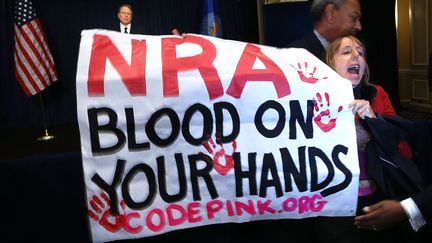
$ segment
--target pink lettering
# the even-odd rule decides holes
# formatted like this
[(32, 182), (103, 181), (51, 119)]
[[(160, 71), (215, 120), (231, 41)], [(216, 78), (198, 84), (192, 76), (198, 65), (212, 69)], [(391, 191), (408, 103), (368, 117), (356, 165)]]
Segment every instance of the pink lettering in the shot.
[(294, 198), (289, 198), (285, 200), (282, 205), (284, 211), (288, 211), (289, 212), (295, 211), (297, 208), (297, 200)]
[(291, 212), (298, 210), (299, 214), (303, 214), (303, 213), (311, 211), (314, 212), (318, 212), (322, 211), (327, 201), (321, 200), (322, 198), (319, 194), (315, 194), (311, 197), (307, 196), (303, 196), (297, 199), (295, 198), (288, 198), (282, 203), (282, 207), (284, 211)]
[[(185, 222), (187, 218), (187, 213), (185, 209), (180, 205), (176, 204), (171, 204), (167, 207), (166, 211), (167, 211), (168, 224), (171, 226), (179, 225)], [(179, 216), (177, 217), (179, 218), (175, 218), (175, 212), (177, 212)]]
[(273, 209), (268, 206), (270, 205), (272, 201), (271, 200), (267, 200), (263, 203), (259, 200), (258, 202), (257, 200), (257, 205), (260, 216), (261, 215), (267, 212), (271, 213), (272, 214), (276, 213), (276, 210)]
[[(162, 210), (158, 208), (155, 208), (151, 210), (150, 211), (146, 218), (146, 224), (149, 229), (154, 232), (157, 232), (162, 230), (165, 226), (165, 219), (164, 214)], [(156, 217), (157, 221), (159, 221), (159, 223), (157, 224), (153, 222), (153, 217)]]
[(188, 221), (191, 223), (195, 223), (201, 221), (202, 221), (202, 216), (199, 215), (200, 212), (199, 207), (201, 207), (200, 203), (198, 202), (193, 202), (189, 204), (188, 205)]
[(140, 214), (136, 212), (131, 212), (133, 213), (126, 214), (125, 217), (125, 223), (124, 228), (126, 232), (133, 234), (137, 234), (143, 230), (143, 226), (139, 225), (135, 227), (131, 226), (130, 221), (135, 218), (140, 218)]
[(298, 199), (299, 203), (299, 213), (301, 214), (305, 212), (308, 212), (309, 210), (309, 197), (307, 196), (303, 196)]
[(255, 215), (256, 214), (254, 205), (252, 200), (248, 200), (248, 204), (243, 203), (238, 201), (235, 201), (235, 206), (237, 215), (241, 216), (243, 214), (243, 210), (245, 211), (251, 215)]
[(316, 199), (322, 199), (322, 198), (319, 194), (315, 194), (312, 198), (312, 201), (310, 205), (310, 208), (312, 212), (320, 212), (324, 207), (327, 202), (328, 201), (318, 201), (315, 203), (314, 203)]
[(223, 202), (219, 200), (213, 200), (206, 204), (207, 214), (208, 219), (213, 219), (216, 212), (218, 212), (222, 210), (223, 208)]
[(226, 203), (227, 207), (228, 216), (232, 217), (233, 216), (234, 216), (233, 204), (232, 203), (229, 199)]

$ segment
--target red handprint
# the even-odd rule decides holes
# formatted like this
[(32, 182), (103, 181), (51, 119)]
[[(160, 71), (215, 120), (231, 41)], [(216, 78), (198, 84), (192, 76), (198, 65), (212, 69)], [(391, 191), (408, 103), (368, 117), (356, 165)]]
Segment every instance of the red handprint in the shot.
[(316, 67), (313, 67), (313, 71), (312, 69), (311, 73), (308, 69), (308, 62), (304, 62), (304, 66), (303, 69), (301, 63), (297, 63), (297, 68), (293, 65), (291, 63), (291, 65), (297, 72), (300, 78), (303, 82), (310, 83), (316, 83), (318, 80), (323, 79), (327, 79), (327, 77), (319, 78), (314, 77), (316, 71)]
[[(320, 93), (316, 93), (316, 100), (314, 97), (314, 108), (315, 106), (314, 115), (314, 121), (317, 125), (322, 131), (327, 132), (334, 128), (336, 125), (336, 121), (337, 117), (338, 116), (334, 117), (331, 116), (329, 106), (330, 108), (330, 101), (328, 93), (324, 93), (326, 104), (324, 104)], [(328, 118), (328, 123), (323, 123), (322, 119), (327, 116)], [(339, 106), (338, 111), (338, 113), (342, 110), (343, 106)]]
[[(110, 201), (106, 193), (101, 192), (100, 197), (94, 195), (90, 201), (91, 209), (88, 210), (88, 213), (91, 218), (96, 221), (107, 230), (113, 233), (123, 228), (125, 219), (125, 214), (120, 214), (115, 216), (111, 214), (111, 209), (110, 211), (109, 205)], [(124, 212), (125, 204), (124, 199), (120, 204)], [(115, 222), (109, 222), (113, 220)]]
[(213, 166), (216, 171), (220, 174), (222, 175), (226, 175), (234, 166), (234, 164), (233, 155), (237, 147), (236, 141), (233, 141), (231, 145), (232, 147), (232, 151), (231, 155), (226, 154), (226, 152), (224, 148), (222, 143), (217, 143), (215, 144), (212, 138), (208, 138), (210, 139), (203, 143), (203, 145), (210, 154), (213, 155)]

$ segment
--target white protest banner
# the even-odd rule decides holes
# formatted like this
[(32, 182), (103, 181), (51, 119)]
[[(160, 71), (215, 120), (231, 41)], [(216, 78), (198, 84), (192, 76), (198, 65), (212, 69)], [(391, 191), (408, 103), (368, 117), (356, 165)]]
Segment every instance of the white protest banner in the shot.
[(303, 49), (282, 49), (191, 34), (184, 37), (131, 35), (102, 30), (86, 30), (82, 32), (77, 74), (77, 102), (88, 210), (93, 241), (106, 241), (151, 236), (175, 230), (213, 224), (270, 219), (291, 218), (295, 219), (318, 216), (350, 216), (355, 214), (359, 175), (354, 118), (347, 106), (353, 99), (351, 84), (311, 54)]

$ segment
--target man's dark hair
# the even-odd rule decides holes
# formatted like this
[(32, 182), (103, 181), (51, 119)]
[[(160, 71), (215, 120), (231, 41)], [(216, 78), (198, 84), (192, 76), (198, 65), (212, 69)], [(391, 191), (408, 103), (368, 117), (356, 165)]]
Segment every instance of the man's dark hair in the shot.
[(330, 4), (332, 4), (338, 9), (348, 0), (313, 0), (311, 5), (311, 9), (310, 9), (313, 20), (313, 22), (315, 22), (319, 21), (324, 12), (325, 7)]

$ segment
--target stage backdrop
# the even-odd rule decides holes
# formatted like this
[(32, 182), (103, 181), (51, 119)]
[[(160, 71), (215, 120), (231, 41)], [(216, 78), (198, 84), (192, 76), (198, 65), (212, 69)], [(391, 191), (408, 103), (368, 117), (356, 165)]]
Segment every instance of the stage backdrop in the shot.
[(353, 99), (351, 84), (315, 57), (303, 49), (282, 49), (191, 34), (184, 37), (172, 36), (129, 35), (105, 30), (87, 30), (82, 32), (76, 83), (78, 113), (89, 219), (93, 241), (100, 241), (146, 237), (179, 229), (231, 222), (243, 222), (266, 219), (301, 218), (319, 216), (350, 216), (355, 214), (358, 185), (358, 162), (353, 112), (346, 107)]
[[(126, 3), (131, 4), (134, 10), (133, 24), (143, 29), (145, 34), (151, 35), (170, 34), (172, 28), (177, 27), (181, 32), (199, 33), (203, 14), (204, 0), (147, 0), (143, 1), (131, 0), (32, 0), (33, 4), (46, 35), (54, 60), (59, 80), (42, 92), (48, 126), (52, 128), (58, 126), (72, 125), (77, 126), (75, 78), (81, 30), (90, 28), (111, 29), (118, 28), (117, 10), (120, 4)], [(8, 132), (15, 129), (20, 131), (24, 128), (42, 128), (42, 121), (39, 94), (28, 98), (23, 92), (14, 76), (14, 60), (13, 56), (14, 44), (14, 35), (13, 28), (15, 0), (1, 0), (0, 5), (0, 44), (0, 133)], [(256, 1), (246, 0), (217, 0), (213, 9), (220, 15), (224, 38), (258, 43), (257, 6)], [(18, 133), (14, 131), (10, 133), (16, 138)]]
[[(76, 113), (75, 84), (76, 65), (81, 30), (92, 28), (109, 28), (117, 25), (116, 8), (122, 3), (131, 3), (134, 8), (134, 22), (144, 28), (146, 34), (169, 34), (172, 27), (177, 27), (182, 31), (190, 33), (199, 33), (203, 10), (203, 0), (148, 0), (144, 1), (124, 0), (33, 0), (33, 4), (46, 35), (57, 69), (59, 80), (42, 92), (47, 116), (47, 122), (50, 127), (65, 125), (77, 125)], [(14, 76), (13, 59), (14, 38), (13, 33), (14, 7), (15, 0), (1, 0), (0, 5), (0, 38), (1, 42), (0, 49), (0, 127), (2, 134), (13, 130), (10, 135), (20, 140), (16, 131), (21, 131), (25, 128), (38, 128), (42, 127), (39, 96), (27, 97), (22, 91)], [(386, 89), (395, 108), (397, 108), (398, 98), (397, 64), (396, 53), (396, 31), (394, 23), (394, 0), (385, 1), (361, 0), (362, 8), (362, 23), (363, 29), (361, 34), (367, 46), (368, 59), (372, 73), (372, 82), (381, 85)], [(258, 43), (257, 5), (255, 0), (217, 0), (214, 8), (220, 16), (223, 32), (223, 38)], [(266, 39), (276, 40), (283, 46), (287, 46), (278, 39), (278, 36), (293, 36), (294, 30), (288, 22), (293, 20), (284, 16), (274, 28), (265, 30), (267, 35), (274, 33), (276, 36), (265, 36)], [(264, 11), (273, 10), (265, 13), (267, 17), (280, 16), (281, 11), (276, 5), (272, 5)], [(302, 21), (309, 17), (309, 13), (299, 17)], [(292, 3), (283, 3), (281, 9), (285, 9)], [(304, 29), (294, 34), (305, 33)], [(266, 28), (273, 27), (266, 24)]]

